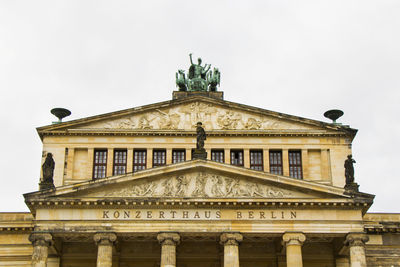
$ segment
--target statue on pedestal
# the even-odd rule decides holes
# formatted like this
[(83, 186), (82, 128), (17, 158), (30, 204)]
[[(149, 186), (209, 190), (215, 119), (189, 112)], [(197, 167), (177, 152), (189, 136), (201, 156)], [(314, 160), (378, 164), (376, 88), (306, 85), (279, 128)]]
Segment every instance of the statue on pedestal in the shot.
[(193, 158), (196, 159), (196, 158), (201, 159), (206, 159), (207, 157), (207, 153), (204, 148), (204, 142), (206, 139), (206, 134), (201, 122), (198, 122), (196, 128), (196, 148), (193, 153)]
[(47, 153), (46, 158), (42, 166), (43, 179), (42, 180), (39, 185), (40, 189), (41, 190), (54, 188), (54, 183), (53, 179), (55, 164), (52, 153)]
[(346, 160), (345, 161), (344, 165), (345, 171), (345, 176), (346, 180), (345, 189), (348, 191), (358, 192), (359, 185), (358, 184), (354, 182), (354, 168), (353, 164), (357, 162), (353, 159), (351, 154), (349, 155), (348, 155)]

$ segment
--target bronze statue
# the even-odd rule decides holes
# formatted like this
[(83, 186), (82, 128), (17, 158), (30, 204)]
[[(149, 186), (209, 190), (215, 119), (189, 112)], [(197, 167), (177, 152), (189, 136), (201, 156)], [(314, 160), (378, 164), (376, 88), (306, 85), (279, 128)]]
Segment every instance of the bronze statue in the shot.
[(178, 87), (180, 92), (181, 91), (187, 91), (187, 88), (186, 83), (187, 83), (185, 75), (184, 70), (178, 70), (178, 72), (176, 74), (176, 84)]
[(196, 130), (197, 136), (197, 142), (196, 149), (199, 150), (204, 150), (204, 142), (206, 139), (206, 134), (201, 122), (199, 122), (198, 121)]
[(354, 183), (354, 168), (353, 163), (355, 163), (357, 162), (353, 159), (351, 154), (349, 155), (348, 155), (346, 160), (345, 161), (344, 165), (345, 169), (346, 185), (350, 185), (350, 184)]
[(52, 153), (47, 153), (47, 155), (44, 163), (42, 166), (43, 178), (43, 182), (46, 183), (52, 183), (53, 185), (53, 177), (55, 165), (55, 163), (53, 159)]

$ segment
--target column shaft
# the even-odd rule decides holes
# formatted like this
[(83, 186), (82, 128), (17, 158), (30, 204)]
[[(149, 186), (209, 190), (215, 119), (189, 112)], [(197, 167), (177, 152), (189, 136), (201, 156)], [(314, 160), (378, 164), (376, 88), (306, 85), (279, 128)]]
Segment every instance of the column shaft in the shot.
[(94, 235), (94, 240), (96, 243), (98, 247), (97, 260), (97, 267), (112, 267), (112, 257), (113, 245), (117, 238), (117, 237), (115, 233), (98, 233)]
[(29, 240), (32, 242), (33, 246), (32, 263), (32, 267), (47, 267), (48, 255), (48, 249), (49, 247), (52, 243), (52, 238), (51, 234), (47, 233), (33, 233), (29, 236)]
[(220, 238), (220, 243), (225, 246), (224, 247), (224, 267), (238, 267), (240, 266), (239, 257), (239, 242), (243, 241), (243, 237), (241, 234), (237, 233), (223, 233)]
[(158, 234), (157, 238), (161, 245), (161, 262), (160, 267), (175, 267), (176, 265), (176, 247), (180, 240), (180, 237), (178, 233), (162, 233)]
[(287, 267), (301, 267), (303, 266), (302, 255), (302, 251), (301, 249), (304, 242), (306, 238), (304, 234), (300, 233), (285, 233), (283, 236), (283, 242), (286, 247), (286, 257)]
[(365, 248), (365, 244), (369, 239), (367, 235), (363, 233), (352, 233), (347, 235), (346, 239), (346, 243), (349, 245), (350, 249), (350, 267), (367, 267), (366, 261)]

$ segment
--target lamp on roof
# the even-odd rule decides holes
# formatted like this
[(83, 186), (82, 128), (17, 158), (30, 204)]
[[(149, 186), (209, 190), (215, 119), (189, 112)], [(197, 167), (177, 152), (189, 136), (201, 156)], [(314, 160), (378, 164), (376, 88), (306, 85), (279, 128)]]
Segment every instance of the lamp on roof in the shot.
[(62, 119), (70, 115), (71, 115), (71, 111), (67, 109), (63, 108), (53, 108), (52, 110), (51, 108), (51, 113), (58, 118), (58, 120), (57, 122), (53, 122), (53, 124), (62, 123)]

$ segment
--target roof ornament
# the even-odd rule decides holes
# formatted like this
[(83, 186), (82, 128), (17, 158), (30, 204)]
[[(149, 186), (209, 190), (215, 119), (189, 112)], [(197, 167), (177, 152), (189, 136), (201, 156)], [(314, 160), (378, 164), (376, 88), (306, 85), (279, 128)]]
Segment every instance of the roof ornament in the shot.
[(336, 109), (331, 109), (333, 110), (329, 110), (324, 113), (324, 117), (331, 119), (333, 124), (339, 124), (341, 123), (336, 123), (336, 120), (341, 117), (343, 116), (344, 112), (340, 110)]
[(209, 91), (213, 92), (217, 91), (217, 86), (221, 85), (220, 84), (220, 78), (221, 74), (217, 68), (213, 68), (211, 72), (211, 64), (205, 64), (203, 67), (201, 58), (198, 58), (198, 64), (193, 63), (191, 52), (189, 55), (191, 65), (189, 68), (187, 78), (184, 70), (179, 70), (176, 74), (176, 84), (180, 91)]
[(53, 124), (55, 124), (62, 123), (62, 119), (66, 117), (71, 115), (71, 111), (67, 110), (69, 109), (61, 108), (53, 108), (51, 111), (51, 113), (59, 119), (57, 122), (53, 122)]

